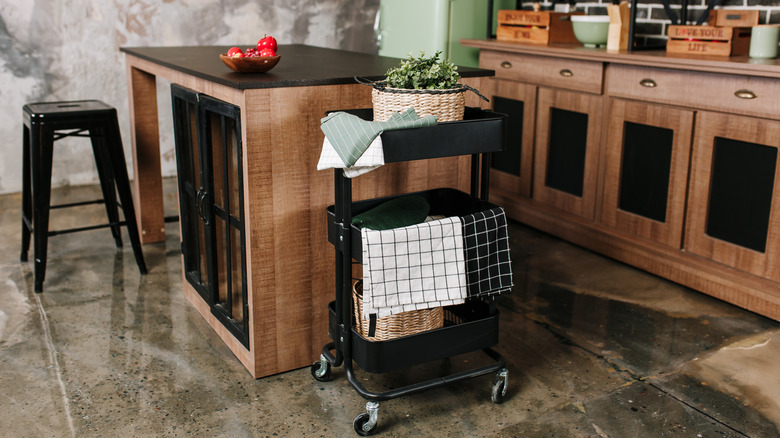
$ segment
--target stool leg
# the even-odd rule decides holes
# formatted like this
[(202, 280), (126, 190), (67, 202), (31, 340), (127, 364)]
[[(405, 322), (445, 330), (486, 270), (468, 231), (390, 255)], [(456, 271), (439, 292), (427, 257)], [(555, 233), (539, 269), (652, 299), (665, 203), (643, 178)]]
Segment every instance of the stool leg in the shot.
[(127, 231), (130, 239), (136, 262), (142, 274), (146, 274), (147, 270), (143, 256), (134, 208), (134, 203), (131, 192), (129, 182), (118, 123), (114, 116), (106, 133), (107, 135), (108, 151), (115, 181), (127, 227)]
[(45, 276), (47, 256), (47, 246), (51, 189), (53, 142), (53, 130), (34, 125), (31, 129), (31, 152), (33, 216), (34, 264), (35, 292), (41, 292)]
[(108, 146), (105, 135), (105, 129), (90, 129), (90, 136), (100, 184), (107, 215), (110, 225), (111, 232), (114, 238), (117, 248), (122, 248), (122, 243), (115, 186), (113, 172), (110, 165), (110, 159), (107, 152)]
[(23, 134), (23, 158), (22, 181), (22, 224), (20, 261), (24, 262), (28, 262), (28, 253), (31, 234), (31, 230), (32, 218), (32, 197), (30, 159), (30, 131), (28, 127), (24, 125)]

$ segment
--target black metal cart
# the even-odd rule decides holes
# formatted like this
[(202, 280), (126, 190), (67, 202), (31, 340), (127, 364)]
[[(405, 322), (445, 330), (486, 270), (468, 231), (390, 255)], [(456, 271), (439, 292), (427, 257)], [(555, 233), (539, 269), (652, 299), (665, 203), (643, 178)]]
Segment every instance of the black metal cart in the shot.
[[(311, 366), (312, 376), (319, 381), (330, 380), (331, 367), (343, 364), (347, 379), (360, 396), (368, 400), (365, 411), (354, 419), (354, 429), (361, 437), (373, 434), (377, 424), (379, 402), (415, 393), (471, 378), (496, 373), (491, 399), (495, 403), (501, 403), (507, 391), (508, 375), (504, 358), (491, 348), (498, 343), (498, 312), (494, 300), (466, 300), (465, 304), (446, 307), (447, 311), (456, 316), (457, 321), (440, 328), (384, 341), (367, 340), (355, 330), (352, 309), (352, 260), (362, 261), (361, 230), (351, 223), (352, 217), (394, 197), (352, 202), (351, 182), (340, 169), (335, 169), (335, 204), (328, 208), (328, 239), (336, 248), (336, 287), (335, 300), (329, 304), (329, 336), (333, 341), (324, 346), (319, 360)], [(506, 115), (476, 108), (467, 108), (463, 121), (443, 122), (431, 127), (391, 131), (382, 134), (386, 163), (464, 155), (471, 155), (471, 193), (467, 194), (455, 189), (438, 189), (416, 193), (426, 198), (431, 206), (431, 212), (448, 216), (467, 214), (495, 207), (487, 201), (491, 152), (501, 151), (504, 147)], [(381, 392), (369, 392), (355, 376), (353, 362), (368, 373), (383, 373), (483, 349), (492, 362), (488, 365)], [(367, 121), (372, 119), (372, 109), (349, 110)]]

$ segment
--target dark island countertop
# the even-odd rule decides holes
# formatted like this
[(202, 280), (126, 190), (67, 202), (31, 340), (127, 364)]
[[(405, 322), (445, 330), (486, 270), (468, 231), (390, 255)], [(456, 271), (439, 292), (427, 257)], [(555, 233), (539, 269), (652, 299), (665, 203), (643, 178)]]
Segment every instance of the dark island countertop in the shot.
[[(399, 65), (400, 59), (355, 52), (296, 44), (291, 45), (280, 45), (277, 51), (281, 58), (280, 62), (270, 71), (265, 73), (236, 73), (229, 69), (219, 58), (219, 54), (224, 54), (231, 46), (138, 47), (120, 47), (122, 52), (166, 67), (217, 83), (239, 89), (289, 87), (344, 84), (355, 83), (355, 75), (374, 80), (383, 79), (388, 69)], [(462, 77), (492, 76), (494, 71), (467, 67), (457, 67)], [(243, 49), (252, 45), (237, 45)]]

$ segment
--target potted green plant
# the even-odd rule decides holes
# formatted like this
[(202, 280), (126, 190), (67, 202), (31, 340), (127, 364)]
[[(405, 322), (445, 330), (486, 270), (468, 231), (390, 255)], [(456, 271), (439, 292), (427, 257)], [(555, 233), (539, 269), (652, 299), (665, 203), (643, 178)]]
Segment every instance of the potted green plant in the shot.
[(413, 106), (420, 117), (432, 114), (437, 116), (438, 122), (462, 120), (465, 106), (465, 91), (470, 90), (476, 92), (481, 98), (488, 100), (472, 88), (458, 82), (460, 76), (455, 65), (449, 60), (440, 59), (441, 52), (437, 51), (432, 57), (426, 57), (423, 51), (416, 58), (410, 54), (408, 58), (402, 61), (399, 66), (388, 70), (384, 81), (372, 82), (356, 78), (360, 83), (373, 85), (372, 96), (375, 121), (386, 121), (393, 112), (400, 111)]

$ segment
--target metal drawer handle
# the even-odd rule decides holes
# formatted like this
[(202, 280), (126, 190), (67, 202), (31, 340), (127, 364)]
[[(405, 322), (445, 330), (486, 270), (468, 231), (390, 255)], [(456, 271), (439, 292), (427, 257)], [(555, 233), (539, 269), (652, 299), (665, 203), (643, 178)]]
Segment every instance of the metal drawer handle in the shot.
[(208, 207), (207, 203), (208, 192), (202, 186), (198, 191), (196, 195), (197, 209), (200, 217), (205, 226), (209, 226), (210, 224), (209, 218), (206, 211)]
[(505, 61), (501, 63), (501, 67), (506, 68), (511, 68), (512, 66), (511, 62)]
[(757, 96), (753, 91), (745, 89), (739, 89), (741, 90), (737, 90), (734, 94), (735, 96), (741, 99), (755, 99)]
[(654, 80), (650, 79), (642, 79), (639, 83), (641, 86), (649, 88), (653, 88), (657, 86), (657, 84)]
[(571, 77), (574, 75), (572, 71), (568, 69), (564, 69), (560, 70), (559, 74), (564, 77)]

